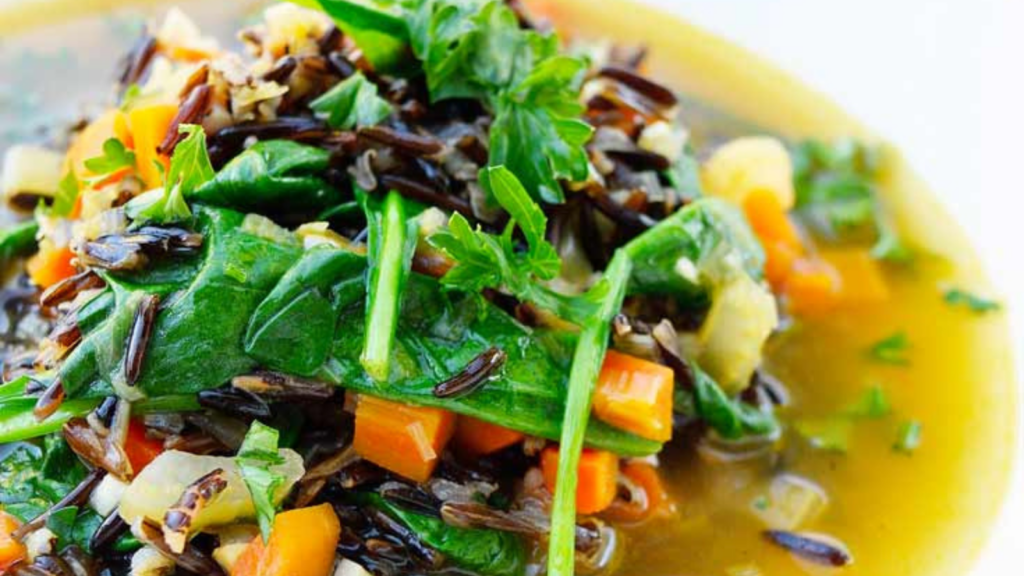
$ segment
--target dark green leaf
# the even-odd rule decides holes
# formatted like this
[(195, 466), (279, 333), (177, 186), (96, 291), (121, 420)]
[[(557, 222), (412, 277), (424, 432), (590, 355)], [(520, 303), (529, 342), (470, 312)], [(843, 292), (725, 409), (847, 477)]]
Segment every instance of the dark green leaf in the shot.
[(37, 246), (36, 238), (39, 228), (38, 224), (33, 218), (0, 230), (0, 272), (4, 271), (8, 265), (13, 259), (31, 254)]
[(367, 497), (372, 504), (413, 531), (425, 544), (437, 550), (458, 567), (476, 573), (498, 576), (519, 576), (524, 573), (526, 565), (526, 553), (522, 543), (515, 534), (493, 530), (456, 528), (437, 518), (414, 513), (376, 495)]
[(944, 300), (948, 305), (955, 306), (965, 306), (971, 311), (977, 314), (982, 314), (999, 310), (1002, 305), (998, 302), (958, 288), (950, 288), (945, 291), (943, 296)]
[(271, 140), (258, 142), (234, 158), (211, 180), (186, 195), (187, 200), (244, 211), (255, 211), (274, 216), (291, 213), (318, 212), (341, 202), (341, 194), (325, 182), (321, 176), (329, 164), (330, 153), (318, 148), (284, 140)]
[(316, 112), (318, 116), (324, 118), (332, 128), (345, 130), (378, 124), (392, 113), (392, 106), (378, 95), (378, 87), (360, 72), (356, 72), (310, 103), (310, 108)]
[(726, 439), (737, 439), (747, 435), (764, 435), (771, 434), (778, 430), (778, 424), (772, 414), (761, 410), (738, 399), (729, 398), (717, 383), (703, 371), (694, 366), (694, 403), (696, 414), (721, 436)]

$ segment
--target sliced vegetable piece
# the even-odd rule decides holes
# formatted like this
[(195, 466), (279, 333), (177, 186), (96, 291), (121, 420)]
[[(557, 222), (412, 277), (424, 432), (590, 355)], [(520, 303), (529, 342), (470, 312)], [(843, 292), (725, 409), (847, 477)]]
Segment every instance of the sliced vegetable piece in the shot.
[(368, 267), (366, 313), (366, 331), (360, 361), (368, 374), (378, 382), (387, 381), (390, 373), (394, 343), (403, 293), (410, 271), (417, 238), (418, 222), (409, 217), (406, 203), (397, 191), (389, 191), (382, 201), (360, 190), (358, 196), (365, 209), (369, 232), (367, 261)]
[(560, 456), (557, 463), (557, 479), (552, 507), (552, 522), (548, 556), (548, 575), (553, 576), (570, 576), (574, 569), (576, 503), (578, 468), (591, 406), (592, 395), (607, 348), (612, 317), (620, 312), (632, 271), (632, 260), (626, 251), (620, 249), (615, 253), (601, 280), (586, 296), (599, 304), (591, 323), (583, 327), (575, 351), (569, 378), (560, 445)]
[(16, 145), (10, 147), (4, 155), (0, 184), (0, 191), (8, 202), (23, 208), (31, 208), (41, 197), (50, 198), (56, 194), (61, 177), (63, 159), (59, 153), (38, 146), (26, 145)]
[(341, 526), (337, 516), (330, 504), (325, 503), (317, 506), (289, 510), (276, 516), (270, 538), (265, 545), (259, 536), (255, 537), (249, 546), (237, 560), (231, 570), (231, 576), (329, 576), (334, 566), (337, 545), (340, 538)]
[(459, 416), (452, 442), (455, 449), (464, 456), (475, 457), (491, 454), (521, 441), (526, 437), (523, 433), (481, 420), (467, 416)]
[(56, 248), (44, 248), (28, 259), (26, 263), (26, 271), (33, 283), (45, 289), (59, 282), (76, 274), (77, 270), (73, 264), (74, 254), (68, 246)]
[(135, 474), (139, 473), (144, 469), (164, 451), (163, 442), (157, 439), (149, 438), (146, 431), (146, 427), (140, 420), (132, 419), (129, 425), (127, 438), (124, 447), (125, 452)]
[[(158, 188), (163, 184), (164, 176), (170, 166), (170, 158), (158, 152), (157, 147), (162, 143), (177, 112), (177, 106), (169, 104), (156, 104), (133, 109), (128, 114), (128, 120), (134, 141), (138, 171), (143, 181), (149, 189)], [(88, 158), (99, 154), (94, 153), (83, 158)], [(102, 152), (102, 143), (105, 139), (100, 142), (100, 152)]]
[(672, 398), (674, 387), (674, 375), (671, 368), (615, 351), (607, 351), (593, 398), (594, 413), (600, 419), (614, 426), (653, 440), (664, 442), (672, 437)]
[[(208, 526), (226, 525), (244, 519), (255, 519), (256, 511), (252, 498), (234, 458), (198, 455), (172, 450), (163, 453), (142, 470), (134, 479), (122, 497), (119, 511), (125, 521), (131, 524), (142, 518), (163, 518), (166, 512), (175, 505), (187, 488), (197, 480), (217, 469), (222, 469), (226, 487), (191, 519), (189, 529), (192, 533)], [(271, 471), (282, 476), (285, 480), (277, 486), (272, 497), (273, 503), (278, 504), (289, 494), (291, 488), (304, 472), (301, 457), (292, 450), (283, 449), (278, 452), (285, 462), (271, 466)]]
[(793, 183), (793, 168), (788, 151), (778, 139), (766, 136), (754, 136), (735, 139), (718, 148), (703, 166), (702, 179), (707, 194), (722, 198), (739, 206), (744, 206), (749, 195), (755, 192), (769, 192), (785, 210), (792, 209), (795, 203), (795, 195)]
[(22, 524), (13, 516), (0, 510), (0, 571), (4, 571), (16, 563), (25, 558), (27, 552), (25, 546), (12, 535)]
[(368, 460), (390, 471), (418, 482), (424, 482), (429, 479), (440, 458), (441, 453), (455, 431), (455, 413), (437, 408), (413, 406), (389, 401), (363, 394), (359, 398), (356, 413), (354, 447), (357, 453)]
[[(607, 451), (591, 449), (584, 449), (580, 456), (576, 476), (577, 481), (576, 496), (576, 511), (580, 514), (594, 514), (602, 511), (612, 504), (617, 492), (618, 458), (615, 454)], [(559, 447), (550, 445), (541, 452), (541, 466), (546, 486), (551, 493), (556, 491), (559, 468)]]

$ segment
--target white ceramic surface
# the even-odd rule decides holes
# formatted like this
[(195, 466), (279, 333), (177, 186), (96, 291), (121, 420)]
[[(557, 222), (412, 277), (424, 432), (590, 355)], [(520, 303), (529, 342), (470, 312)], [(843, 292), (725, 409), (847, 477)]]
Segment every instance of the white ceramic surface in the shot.
[[(1024, 0), (647, 0), (762, 55), (838, 102), (846, 110), (897, 145), (965, 228), (1002, 297), (1009, 306), (1014, 332), (1019, 385), (1024, 393), (1024, 279), (1024, 144), (1024, 68), (1020, 67), (1024, 51)], [(1024, 537), (1024, 440), (1020, 433), (1016, 474), (1011, 494), (989, 544), (972, 576), (1016, 576), (1024, 573), (1019, 556)], [(1018, 425), (1024, 421), (1023, 405)]]

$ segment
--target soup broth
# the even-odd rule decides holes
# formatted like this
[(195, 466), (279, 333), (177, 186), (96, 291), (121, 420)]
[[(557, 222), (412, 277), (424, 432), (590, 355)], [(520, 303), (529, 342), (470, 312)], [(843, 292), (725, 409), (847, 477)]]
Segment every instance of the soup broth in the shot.
[[(737, 454), (706, 443), (690, 449), (677, 442), (659, 457), (678, 513), (628, 528), (617, 574), (656, 576), (733, 576), (821, 574), (912, 576), (962, 574), (977, 553), (1007, 485), (1015, 403), (1005, 323), (1002, 313), (977, 314), (944, 301), (943, 290), (954, 286), (986, 294), (990, 288), (962, 234), (893, 150), (883, 146), (881, 185), (899, 227), (921, 254), (910, 267), (885, 269), (891, 295), (884, 303), (844, 308), (828, 315), (792, 318), (768, 344), (766, 369), (786, 386), (792, 398), (781, 414), (786, 427), (777, 451)], [(683, 114), (698, 153), (732, 136), (766, 133), (790, 139), (852, 136), (874, 141), (873, 136), (826, 101), (749, 54), (663, 14), (622, 1), (565, 0), (533, 3), (575, 39), (602, 38), (649, 47), (651, 73), (677, 88), (683, 96)], [(117, 58), (128, 48), (144, 18), (160, 12), (161, 6), (139, 3), (106, 10), (108, 2), (42, 2), (0, 13), (0, 150), (18, 140), (60, 141), (62, 127), (89, 111), (80, 106), (106, 96)], [(839, 570), (802, 560), (768, 542), (762, 535), (773, 502), (772, 481), (783, 474), (797, 475), (819, 485), (828, 499), (817, 516), (801, 529), (836, 537), (848, 546), (855, 563)], [(255, 14), (261, 4), (181, 1), (180, 5), (206, 30), (229, 42), (230, 34)], [(905, 362), (887, 363), (871, 359), (872, 345), (896, 333), (906, 335)], [(889, 408), (876, 418), (847, 419), (842, 412), (876, 390), (883, 392)], [(845, 452), (812, 446), (807, 429), (849, 426)], [(910, 453), (894, 449), (901, 425), (912, 420), (921, 424), (921, 445)]]

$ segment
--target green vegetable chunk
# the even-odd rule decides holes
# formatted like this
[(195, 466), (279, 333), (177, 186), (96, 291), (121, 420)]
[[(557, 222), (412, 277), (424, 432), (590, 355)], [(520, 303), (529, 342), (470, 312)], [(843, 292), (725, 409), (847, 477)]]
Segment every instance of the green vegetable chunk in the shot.
[(38, 231), (38, 223), (34, 220), (28, 220), (0, 230), (0, 269), (4, 269), (15, 258), (26, 256), (32, 253), (36, 248), (36, 235)]
[(596, 285), (589, 296), (599, 303), (597, 314), (583, 329), (574, 354), (568, 385), (568, 391), (560, 439), (556, 489), (552, 504), (552, 519), (548, 558), (548, 573), (552, 576), (569, 576), (573, 574), (575, 559), (576, 502), (578, 465), (584, 442), (584, 435), (589, 417), (593, 392), (607, 348), (612, 317), (620, 311), (629, 280), (632, 264), (626, 251), (620, 250), (613, 257), (600, 283)]
[(409, 275), (417, 240), (418, 222), (408, 214), (407, 202), (395, 191), (388, 192), (383, 200), (362, 191), (357, 192), (365, 211), (369, 230), (367, 255), (368, 271), (367, 277), (366, 330), (360, 361), (367, 373), (375, 380), (381, 382), (388, 380), (403, 291)]

